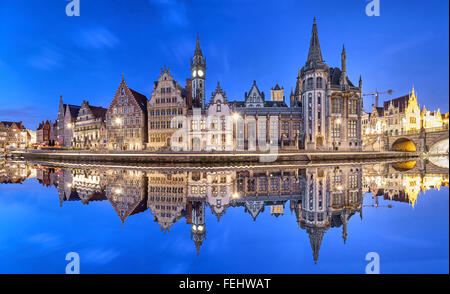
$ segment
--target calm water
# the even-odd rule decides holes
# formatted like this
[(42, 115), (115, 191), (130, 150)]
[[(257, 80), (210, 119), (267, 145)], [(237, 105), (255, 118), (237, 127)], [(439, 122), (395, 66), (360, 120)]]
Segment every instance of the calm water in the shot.
[(91, 166), (76, 164), (46, 164), (15, 162), (3, 162), (0, 166), (0, 267), (0, 273), (64, 273), (67, 262), (65, 258), (68, 252), (78, 252), (81, 262), (81, 273), (364, 273), (367, 262), (364, 257), (370, 252), (379, 253), (381, 273), (449, 273), (449, 189), (448, 158), (432, 163), (421, 161), (416, 162), (324, 165), (301, 165), (289, 164), (237, 167), (173, 167)]

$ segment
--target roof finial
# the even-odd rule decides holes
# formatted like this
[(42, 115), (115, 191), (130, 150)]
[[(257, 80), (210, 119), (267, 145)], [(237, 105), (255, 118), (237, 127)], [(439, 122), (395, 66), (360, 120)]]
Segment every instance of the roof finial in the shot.
[(124, 73), (122, 73), (122, 81), (124, 81)]
[(313, 22), (315, 25), (316, 23), (316, 17), (314, 15)]

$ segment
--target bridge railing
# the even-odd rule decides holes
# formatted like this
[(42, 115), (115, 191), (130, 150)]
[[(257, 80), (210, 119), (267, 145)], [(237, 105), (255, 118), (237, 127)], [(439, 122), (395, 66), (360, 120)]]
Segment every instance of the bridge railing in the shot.
[(426, 128), (424, 129), (426, 133), (435, 132), (443, 131), (448, 130), (449, 130), (449, 126), (447, 125), (445, 125), (441, 127), (430, 128)]
[[(384, 137), (384, 136), (395, 137), (409, 135), (419, 134), (421, 131), (420, 129), (414, 129), (406, 131), (389, 133), (371, 134), (367, 134), (362, 136), (363, 138)], [(424, 128), (424, 131), (427, 133), (437, 132), (442, 131), (449, 130), (449, 126), (448, 125), (444, 125), (444, 126), (432, 128)]]

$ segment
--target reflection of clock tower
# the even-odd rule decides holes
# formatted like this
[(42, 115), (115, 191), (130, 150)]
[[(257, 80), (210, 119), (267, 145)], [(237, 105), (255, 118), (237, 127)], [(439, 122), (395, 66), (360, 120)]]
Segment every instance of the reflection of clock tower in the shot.
[(205, 106), (205, 81), (206, 61), (202, 54), (199, 41), (199, 36), (197, 33), (197, 40), (196, 47), (193, 59), (191, 61), (192, 86), (192, 95), (194, 103), (199, 103), (203, 110)]

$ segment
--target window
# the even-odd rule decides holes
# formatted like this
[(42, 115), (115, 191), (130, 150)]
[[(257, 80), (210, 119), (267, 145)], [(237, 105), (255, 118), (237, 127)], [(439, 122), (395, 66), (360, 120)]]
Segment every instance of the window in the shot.
[(334, 98), (330, 99), (332, 100), (332, 113), (341, 113), (341, 99), (339, 98)]
[(356, 137), (357, 131), (357, 121), (353, 120), (348, 122), (348, 134), (350, 138), (356, 138), (357, 136)]
[(316, 80), (316, 88), (321, 89), (322, 87), (323, 82), (322, 84), (322, 78), (320, 77), (319, 76)]
[(339, 124), (335, 122), (333, 124), (332, 133), (332, 137), (335, 138), (340, 138), (340, 124)]
[(349, 105), (349, 109), (348, 110), (349, 114), (356, 114), (357, 112), (357, 100), (353, 99), (352, 99), (348, 101)]
[(216, 110), (217, 112), (221, 112), (221, 105), (219, 102), (217, 105), (217, 109)]
[(308, 78), (307, 81), (307, 89), (312, 89), (313, 87), (313, 78)]

